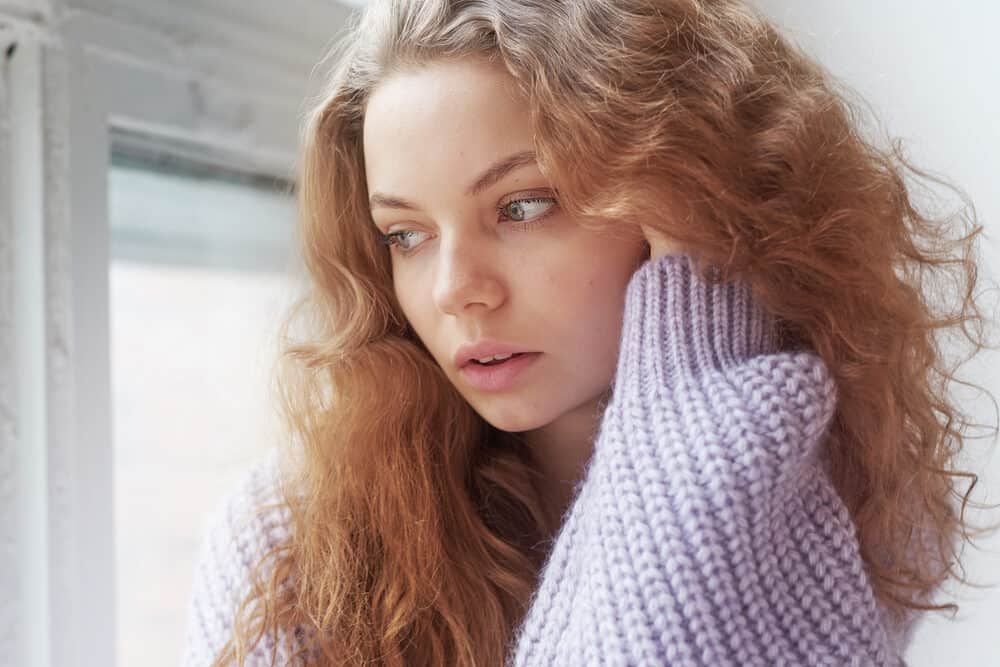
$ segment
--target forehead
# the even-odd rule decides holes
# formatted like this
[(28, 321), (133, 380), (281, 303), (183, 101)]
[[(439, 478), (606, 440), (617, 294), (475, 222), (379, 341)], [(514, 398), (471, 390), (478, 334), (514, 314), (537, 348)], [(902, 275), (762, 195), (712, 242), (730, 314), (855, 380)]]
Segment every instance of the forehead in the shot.
[(532, 146), (532, 133), (526, 104), (518, 93), (513, 80), (500, 64), (474, 60), (435, 63), (393, 74), (374, 89), (366, 108), (363, 139), (368, 188), (397, 192), (424, 176), (431, 178), (452, 174), (464, 182), (480, 171), (484, 164), (518, 149)]

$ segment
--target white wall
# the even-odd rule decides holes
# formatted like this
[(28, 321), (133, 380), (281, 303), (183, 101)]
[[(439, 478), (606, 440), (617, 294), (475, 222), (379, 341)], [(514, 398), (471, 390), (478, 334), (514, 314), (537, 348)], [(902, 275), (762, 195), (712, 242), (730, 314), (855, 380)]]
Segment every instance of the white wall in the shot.
[[(866, 0), (809, 1), (795, 0), (755, 0), (751, 2), (766, 13), (789, 35), (841, 79), (867, 99), (893, 136), (902, 138), (915, 164), (960, 186), (972, 200), (986, 236), (982, 246), (982, 276), (988, 280), (1000, 280), (1000, 149), (1000, 60), (996, 48), (996, 31), (1000, 21), (1000, 4), (987, 0), (966, 0), (954, 3), (925, 0), (874, 2)], [(993, 589), (947, 588), (938, 602), (956, 602), (961, 607), (954, 621), (942, 613), (924, 618), (905, 657), (911, 667), (933, 667), (946, 664), (980, 667), (1000, 666), (1000, 586), (1000, 539), (995, 536), (976, 543), (984, 551), (968, 548), (962, 558), (969, 578), (978, 584), (993, 584)], [(969, 441), (969, 468), (981, 476), (971, 501), (1000, 503), (1000, 457), (991, 438)], [(990, 350), (961, 369), (963, 379), (985, 386), (1000, 399), (1000, 354)], [(982, 397), (963, 390), (959, 394), (979, 423), (995, 424), (994, 406)], [(1000, 521), (1000, 510), (988, 514), (971, 512), (976, 524)], [(937, 189), (947, 205), (943, 210), (953, 210), (960, 204), (953, 194)], [(995, 294), (983, 304), (998, 304)], [(959, 490), (965, 492), (967, 482), (961, 481)]]

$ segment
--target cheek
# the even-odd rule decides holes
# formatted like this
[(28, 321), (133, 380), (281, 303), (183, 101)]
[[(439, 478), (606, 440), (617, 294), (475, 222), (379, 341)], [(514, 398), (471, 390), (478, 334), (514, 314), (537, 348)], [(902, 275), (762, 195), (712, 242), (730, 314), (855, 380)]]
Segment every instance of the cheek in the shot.
[(549, 273), (545, 277), (546, 304), (542, 304), (553, 316), (550, 321), (558, 321), (558, 334), (572, 350), (574, 354), (604, 365), (617, 354), (624, 306), (625, 290), (628, 276), (622, 274), (620, 267), (596, 267), (592, 265), (587, 267), (577, 266), (570, 270)]
[(415, 309), (413, 301), (413, 297), (411, 293), (405, 289), (401, 289), (401, 284), (396, 274), (394, 274), (393, 290), (397, 302), (405, 318), (412, 326), (414, 313)]
[(630, 278), (639, 265), (635, 253), (626, 246), (620, 246), (612, 242), (602, 245), (599, 240), (587, 239), (587, 243), (578, 244), (579, 249), (560, 262), (552, 262), (547, 265), (555, 268), (547, 271), (545, 277), (546, 285), (551, 292), (565, 295), (567, 300), (577, 302), (584, 306), (589, 304), (596, 310), (613, 309), (624, 304), (625, 291)]
[(433, 314), (429, 311), (430, 305), (429, 296), (420, 294), (410, 286), (410, 288), (401, 289), (399, 285), (394, 286), (396, 299), (407, 322), (416, 335), (432, 353), (436, 353), (433, 331)]
[(415, 280), (403, 278), (398, 285), (393, 285), (397, 301), (409, 327), (430, 354), (433, 359), (447, 374), (451, 368), (454, 340), (444, 328), (441, 315), (434, 303), (432, 294), (426, 289), (416, 289), (427, 282), (422, 279)]

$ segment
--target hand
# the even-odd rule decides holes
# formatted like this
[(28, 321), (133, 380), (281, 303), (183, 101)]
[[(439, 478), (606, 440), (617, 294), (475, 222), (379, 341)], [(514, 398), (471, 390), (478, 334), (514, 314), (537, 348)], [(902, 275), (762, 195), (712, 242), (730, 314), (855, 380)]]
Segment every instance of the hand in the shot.
[(682, 252), (679, 246), (668, 239), (661, 233), (651, 228), (644, 225), (640, 225), (643, 232), (650, 247), (650, 259), (653, 260), (666, 255), (678, 255)]

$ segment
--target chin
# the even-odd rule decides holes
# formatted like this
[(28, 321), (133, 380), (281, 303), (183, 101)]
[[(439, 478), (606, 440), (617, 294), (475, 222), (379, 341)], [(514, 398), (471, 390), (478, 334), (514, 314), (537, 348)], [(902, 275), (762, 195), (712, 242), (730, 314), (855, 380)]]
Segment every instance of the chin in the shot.
[(503, 431), (517, 433), (537, 429), (549, 423), (552, 419), (545, 419), (538, 415), (525, 413), (516, 409), (478, 409), (473, 406), (477, 413), (486, 421), (494, 427)]

